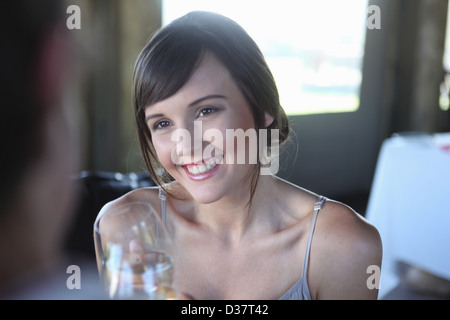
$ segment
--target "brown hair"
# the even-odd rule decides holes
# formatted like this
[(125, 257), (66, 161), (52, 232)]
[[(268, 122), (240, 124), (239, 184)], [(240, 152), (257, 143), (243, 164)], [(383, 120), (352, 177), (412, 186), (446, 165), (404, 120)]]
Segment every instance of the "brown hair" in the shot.
[[(170, 97), (178, 91), (189, 79), (196, 69), (206, 53), (213, 54), (227, 69), (242, 92), (251, 109), (257, 130), (265, 127), (265, 111), (275, 119), (267, 129), (279, 129), (279, 144), (287, 139), (289, 131), (288, 118), (280, 105), (278, 91), (273, 77), (261, 52), (256, 44), (243, 28), (233, 21), (218, 14), (206, 12), (191, 12), (156, 32), (141, 52), (136, 63), (133, 77), (134, 89), (133, 95), (138, 137), (140, 146), (145, 162), (150, 174), (157, 184), (161, 185), (170, 181), (170, 177), (162, 167), (153, 146), (151, 133), (146, 123), (145, 112), (146, 107)], [(252, 174), (251, 202), (259, 175), (261, 165), (258, 158), (258, 162)], [(270, 148), (271, 135), (268, 135), (268, 144)]]

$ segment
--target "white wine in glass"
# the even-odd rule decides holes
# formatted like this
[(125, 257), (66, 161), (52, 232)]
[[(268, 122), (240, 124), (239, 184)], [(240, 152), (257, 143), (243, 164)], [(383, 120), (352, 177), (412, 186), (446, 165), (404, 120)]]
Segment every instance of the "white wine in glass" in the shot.
[(145, 202), (132, 202), (117, 206), (112, 206), (106, 209), (98, 216), (94, 225), (95, 245), (99, 272), (108, 295), (112, 299), (179, 299), (179, 295), (173, 285), (174, 265), (171, 253), (171, 243), (167, 231), (160, 218), (150, 204)]

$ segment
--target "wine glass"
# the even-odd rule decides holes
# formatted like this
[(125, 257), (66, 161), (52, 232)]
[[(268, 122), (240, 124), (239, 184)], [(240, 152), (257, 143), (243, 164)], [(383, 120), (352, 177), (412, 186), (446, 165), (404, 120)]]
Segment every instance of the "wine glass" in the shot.
[(173, 286), (174, 263), (171, 254), (171, 243), (167, 231), (160, 218), (150, 204), (145, 202), (131, 202), (117, 206), (112, 206), (104, 210), (97, 218), (94, 225), (95, 241), (95, 247), (99, 272), (108, 294), (111, 299), (178, 299), (179, 295)]

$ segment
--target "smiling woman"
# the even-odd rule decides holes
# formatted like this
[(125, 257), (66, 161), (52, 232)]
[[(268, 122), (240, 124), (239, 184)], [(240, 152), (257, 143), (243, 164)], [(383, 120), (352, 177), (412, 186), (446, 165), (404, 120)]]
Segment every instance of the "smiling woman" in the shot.
[[(265, 128), (274, 125), (275, 117), (269, 114), (263, 118), (264, 123), (258, 126), (255, 122), (256, 115), (260, 116), (261, 112), (255, 107), (252, 109), (242, 93), (245, 89), (241, 90), (223, 64), (210, 53), (206, 53), (198, 57), (202, 60), (185, 85), (171, 96), (147, 106), (144, 112), (149, 132), (152, 136), (152, 143), (162, 167), (176, 180), (180, 182), (187, 178), (189, 183), (193, 181), (208, 180), (201, 186), (196, 185), (196, 192), (216, 184), (218, 177), (212, 177), (230, 167), (219, 164), (227, 164), (240, 163), (244, 165), (232, 168), (241, 172), (240, 177), (248, 177), (251, 173), (254, 177), (255, 185), (259, 175), (259, 164), (253, 165), (247, 161), (239, 161), (240, 154), (250, 154), (250, 144), (256, 144), (250, 140), (244, 147), (233, 143), (234, 147), (228, 147), (235, 139), (226, 139), (230, 129), (255, 132), (260, 128)], [(209, 129), (219, 133), (213, 136), (225, 138), (225, 140), (213, 139), (207, 141), (212, 148), (210, 157), (204, 159), (203, 137), (208, 135)], [(189, 139), (184, 139), (181, 144), (174, 140), (174, 136), (180, 136), (180, 132), (192, 133), (194, 138), (193, 144)], [(172, 64), (185, 63), (180, 61), (173, 61)], [(238, 180), (229, 183), (238, 184)], [(252, 88), (245, 91), (256, 91)], [(139, 119), (144, 117), (138, 114)], [(195, 146), (192, 151), (191, 145)], [(216, 162), (216, 166), (211, 165)]]
[[(233, 77), (231, 85), (235, 86), (245, 98), (251, 108), (252, 117), (257, 129), (264, 128), (280, 130), (279, 138), (281, 143), (287, 138), (289, 131), (288, 119), (280, 105), (278, 93), (274, 79), (259, 49), (255, 43), (240, 26), (230, 20), (214, 14), (203, 14), (203, 22), (191, 15), (182, 20), (175, 22), (155, 35), (142, 52), (136, 64), (134, 77), (135, 89), (134, 99), (139, 139), (148, 168), (154, 179), (159, 182), (166, 182), (170, 181), (169, 175), (157, 175), (151, 160), (157, 158), (151, 145), (151, 133), (147, 125), (149, 118), (155, 118), (156, 112), (146, 112), (146, 107), (170, 97), (184, 85), (196, 69), (206, 60), (202, 58), (208, 53), (213, 53), (212, 59), (218, 59), (223, 70), (222, 65), (226, 67), (225, 78)], [(204, 90), (205, 96), (194, 95), (187, 105), (191, 107), (204, 108), (204, 103), (213, 98), (217, 99), (224, 96), (217, 93), (216, 88), (210, 88), (210, 91)], [(207, 74), (196, 75), (203, 80), (202, 86), (209, 85), (209, 79)], [(272, 123), (266, 126), (265, 113), (274, 118)], [(253, 179), (256, 183), (259, 172), (259, 164), (253, 174)], [(216, 76), (221, 74), (217, 68), (210, 71), (210, 74)], [(169, 125), (166, 119), (158, 117), (165, 121), (154, 123), (158, 125)], [(202, 32), (207, 28), (213, 28), (208, 32)], [(220, 108), (213, 109), (208, 105), (210, 112)], [(224, 84), (218, 83), (219, 89)]]
[[(381, 245), (377, 231), (349, 207), (313, 193), (270, 174), (261, 174), (261, 167), (266, 164), (259, 156), (253, 161), (254, 145), (258, 152), (262, 149), (268, 150), (271, 156), (275, 155), (274, 149), (288, 138), (289, 126), (287, 117), (280, 105), (278, 92), (272, 75), (260, 50), (243, 28), (224, 16), (206, 12), (192, 12), (176, 20), (156, 33), (142, 50), (136, 62), (134, 76), (134, 104), (139, 142), (149, 171), (159, 187), (137, 189), (106, 205), (100, 214), (109, 208), (135, 201), (147, 202), (156, 208), (171, 235), (174, 246), (175, 283), (178, 290), (197, 299), (332, 299), (356, 298), (372, 299), (377, 297), (377, 288), (367, 288), (367, 267), (381, 264)], [(246, 157), (238, 159), (244, 151)]]

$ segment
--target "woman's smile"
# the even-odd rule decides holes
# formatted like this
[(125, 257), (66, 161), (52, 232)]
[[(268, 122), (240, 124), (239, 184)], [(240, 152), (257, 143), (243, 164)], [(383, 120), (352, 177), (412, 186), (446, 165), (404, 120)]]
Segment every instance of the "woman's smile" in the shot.
[(201, 163), (188, 164), (182, 166), (186, 173), (189, 178), (196, 181), (204, 180), (212, 176), (218, 170), (219, 166), (222, 161), (222, 157), (214, 157), (202, 161)]

